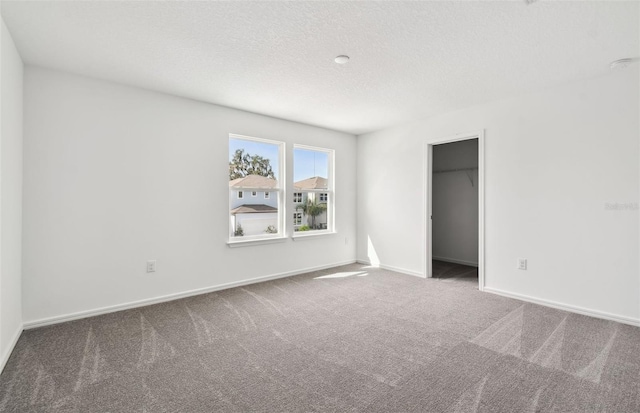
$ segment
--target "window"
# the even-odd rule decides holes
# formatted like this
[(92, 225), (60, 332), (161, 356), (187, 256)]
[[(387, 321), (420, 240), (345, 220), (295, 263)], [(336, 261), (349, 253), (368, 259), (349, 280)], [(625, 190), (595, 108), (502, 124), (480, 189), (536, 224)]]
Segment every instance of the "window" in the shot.
[(302, 223), (302, 213), (300, 212), (295, 212), (297, 213), (293, 213), (294, 221), (294, 225), (297, 226), (301, 225)]
[[(280, 142), (235, 135), (230, 135), (229, 140), (229, 234), (230, 242), (244, 240), (276, 238), (283, 236), (282, 199), (283, 199), (281, 182), (282, 162), (284, 151), (284, 144)], [(244, 197), (244, 192), (251, 192), (251, 198)], [(259, 192), (264, 192), (264, 197), (257, 196)]]
[[(293, 154), (294, 194), (295, 212), (301, 214), (301, 223), (305, 224), (299, 227), (299, 231), (333, 231), (334, 214), (333, 191), (333, 172), (334, 154), (333, 150), (295, 145)], [(298, 220), (297, 215), (294, 215), (294, 226)]]

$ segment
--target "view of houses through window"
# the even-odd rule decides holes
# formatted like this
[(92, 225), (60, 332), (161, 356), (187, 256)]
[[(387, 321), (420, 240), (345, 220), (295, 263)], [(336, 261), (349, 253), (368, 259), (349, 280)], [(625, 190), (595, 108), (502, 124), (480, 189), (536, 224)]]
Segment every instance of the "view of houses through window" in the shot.
[(295, 211), (302, 214), (301, 219), (298, 214), (294, 214), (294, 231), (314, 231), (331, 229), (330, 218), (332, 213), (330, 199), (332, 191), (330, 175), (333, 151), (323, 149), (294, 146), (293, 163), (294, 178), (293, 189), (293, 198)]
[(276, 236), (283, 233), (280, 211), (281, 198), (279, 185), (283, 147), (283, 143), (231, 135), (229, 142), (230, 237), (264, 238)]
[(286, 213), (296, 233), (311, 231), (326, 231), (332, 229), (332, 199), (333, 195), (332, 180), (333, 150), (295, 145), (293, 151), (293, 188), (288, 195), (282, 193), (281, 178), (282, 164), (284, 156), (284, 143), (230, 134), (229, 145), (229, 208), (230, 238), (256, 239), (280, 237), (284, 234), (283, 201), (286, 197), (293, 200), (293, 211)]

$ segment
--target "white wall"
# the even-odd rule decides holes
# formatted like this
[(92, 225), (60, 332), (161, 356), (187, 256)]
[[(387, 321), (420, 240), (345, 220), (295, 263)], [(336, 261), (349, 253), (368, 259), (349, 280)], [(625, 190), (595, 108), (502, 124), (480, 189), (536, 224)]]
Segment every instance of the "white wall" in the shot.
[(4, 365), (22, 328), (22, 291), (21, 287), (22, 233), (22, 150), (23, 128), (23, 63), (16, 49), (10, 34), (2, 20), (1, 27), (0, 110), (1, 114), (0, 141), (0, 372)]
[[(429, 140), (485, 129), (486, 195), (485, 204), (486, 286), (490, 289), (589, 310), (605, 316), (613, 315), (639, 322), (638, 210), (606, 210), (605, 203), (638, 203), (639, 185), (639, 94), (638, 67), (514, 99), (496, 102), (358, 137), (358, 259), (365, 260), (376, 258), (383, 265), (401, 268), (414, 273), (424, 273), (424, 146)], [(528, 258), (528, 271), (516, 270), (517, 257)], [(397, 216), (416, 217), (414, 225), (398, 225)]]
[[(434, 173), (432, 177), (432, 225), (433, 259), (436, 259), (470, 265), (478, 265), (478, 169), (474, 170)], [(433, 146), (433, 172), (478, 167), (478, 139), (461, 141)]]
[[(148, 91), (28, 66), (25, 71), (24, 281), (24, 320), (29, 322), (271, 275), (355, 261), (356, 166), (356, 138), (350, 135)], [(228, 233), (228, 133), (286, 141), (289, 167), (293, 143), (336, 149), (336, 234), (297, 241), (230, 249), (226, 244)], [(149, 259), (157, 259), (157, 273), (146, 275), (144, 262)], [(289, 184), (294, 180), (290, 166), (286, 171)]]

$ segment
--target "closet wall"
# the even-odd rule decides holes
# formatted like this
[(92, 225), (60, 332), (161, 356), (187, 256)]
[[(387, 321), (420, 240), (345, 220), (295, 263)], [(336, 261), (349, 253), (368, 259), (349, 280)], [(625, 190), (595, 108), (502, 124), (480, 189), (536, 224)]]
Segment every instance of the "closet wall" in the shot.
[(432, 206), (433, 228), (433, 259), (477, 266), (478, 262), (478, 143), (476, 139), (433, 146), (433, 202)]

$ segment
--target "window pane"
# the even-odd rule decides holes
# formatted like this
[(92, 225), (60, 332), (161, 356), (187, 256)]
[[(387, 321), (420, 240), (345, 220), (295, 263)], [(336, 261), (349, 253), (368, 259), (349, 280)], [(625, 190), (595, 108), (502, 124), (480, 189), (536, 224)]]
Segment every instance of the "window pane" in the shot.
[(320, 192), (319, 190), (331, 191), (330, 180), (331, 151), (316, 150), (294, 147), (294, 192), (294, 206), (301, 216), (299, 225), (297, 216), (294, 220), (294, 228), (299, 231), (325, 230), (329, 228), (329, 219), (331, 215), (329, 199), (329, 192)]
[(327, 212), (328, 206), (326, 202), (320, 201), (320, 194), (316, 192), (305, 192), (302, 193), (302, 202), (296, 205), (296, 210), (300, 211), (301, 219), (301, 225), (306, 228), (301, 228), (302, 231), (311, 230), (323, 230), (328, 228), (328, 216)]
[(238, 237), (257, 236), (268, 237), (281, 231), (279, 215), (279, 196), (270, 196), (271, 192), (277, 191), (280, 165), (279, 153), (281, 145), (277, 144), (247, 139), (242, 139), (230, 137), (229, 144), (229, 179), (230, 201), (230, 232), (232, 237)]
[(294, 189), (327, 189), (328, 185), (329, 153), (325, 152), (298, 148), (294, 148)]
[[(277, 179), (279, 175), (279, 146), (281, 145), (243, 139), (230, 138), (229, 143), (229, 180), (232, 181), (248, 177), (253, 179), (248, 179), (243, 182), (238, 182), (233, 186), (237, 187), (260, 188), (267, 187), (277, 187)], [(266, 178), (275, 182), (275, 186), (273, 182), (266, 181), (259, 178)]]

